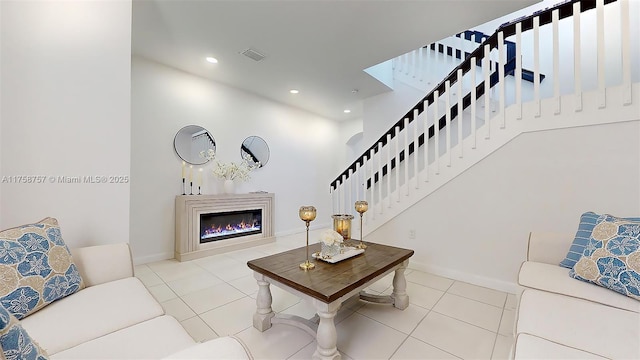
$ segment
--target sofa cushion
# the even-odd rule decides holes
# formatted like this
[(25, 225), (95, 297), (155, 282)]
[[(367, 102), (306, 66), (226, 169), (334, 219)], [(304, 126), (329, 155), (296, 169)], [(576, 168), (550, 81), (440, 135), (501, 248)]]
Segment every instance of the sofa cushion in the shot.
[(1, 305), (0, 306), (0, 358), (9, 360), (13, 359), (20, 360), (46, 360), (48, 355), (29, 335), (20, 324), (18, 319), (14, 316)]
[(156, 317), (165, 314), (162, 308), (138, 279), (132, 277), (86, 288), (73, 295), (60, 300), (54, 303), (22, 320), (22, 325), (43, 348), (51, 355), (105, 335)]
[(573, 279), (568, 275), (570, 270), (560, 266), (528, 261), (523, 263), (519, 272), (518, 283), (522, 286), (588, 300), (622, 309), (640, 313), (640, 302), (609, 290), (598, 286)]
[(603, 357), (623, 359), (640, 359), (640, 323), (637, 313), (602, 305), (589, 301), (532, 289), (526, 289), (521, 296), (516, 327), (516, 333), (527, 333), (565, 346), (583, 350)]
[(596, 225), (606, 219), (619, 219), (640, 222), (640, 218), (617, 218), (613, 216), (605, 214), (601, 215), (593, 212), (585, 212), (581, 217), (577, 232), (568, 252), (564, 259), (560, 262), (560, 266), (571, 269), (582, 256)]
[(71, 255), (61, 236), (60, 228), (56, 219), (52, 218), (45, 218), (40, 222), (6, 230), (0, 232), (0, 297), (0, 303), (17, 318), (21, 319), (33, 313), (59, 299), (74, 293), (84, 287), (83, 282)]
[(196, 343), (176, 319), (166, 314), (111, 333), (57, 353), (50, 358), (55, 359), (159, 359), (194, 345)]
[(569, 275), (577, 279), (598, 285), (638, 300), (640, 300), (640, 222), (635, 222), (628, 220), (608, 217), (598, 222), (584, 251), (583, 256), (574, 266)]
[(166, 357), (165, 359), (182, 359), (186, 360), (207, 359), (224, 359), (228, 360), (235, 359), (252, 359), (250, 353), (242, 341), (234, 337), (222, 337), (198, 344)]
[(584, 359), (604, 359), (606, 358), (577, 349), (566, 346), (528, 334), (519, 334), (516, 338), (514, 349), (514, 354), (513, 359)]

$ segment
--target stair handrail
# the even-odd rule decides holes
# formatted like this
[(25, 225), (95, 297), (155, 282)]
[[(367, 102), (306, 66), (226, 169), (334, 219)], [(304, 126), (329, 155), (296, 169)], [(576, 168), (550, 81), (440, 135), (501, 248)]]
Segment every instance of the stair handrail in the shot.
[[(504, 39), (516, 33), (516, 24), (520, 23), (522, 32), (533, 29), (533, 18), (539, 17), (539, 26), (547, 25), (552, 22), (552, 15), (553, 11), (558, 10), (559, 14), (559, 20), (566, 18), (573, 15), (573, 3), (580, 2), (580, 13), (596, 8), (597, 0), (567, 0), (546, 8), (536, 11), (530, 15), (523, 16), (502, 24), (473, 51), (457, 66), (435, 87), (402, 117), (357, 159), (340, 174), (330, 185), (330, 189), (337, 189), (338, 183), (342, 183), (342, 178), (348, 179), (350, 171), (356, 172), (357, 166), (364, 166), (364, 157), (368, 157), (372, 150), (374, 154), (378, 152), (378, 148), (387, 144), (387, 138), (390, 134), (392, 140), (396, 135), (396, 128), (400, 131), (404, 129), (405, 119), (409, 119), (408, 123), (414, 121), (413, 115), (415, 110), (418, 110), (418, 116), (424, 111), (424, 102), (428, 102), (427, 106), (431, 105), (434, 101), (434, 94), (437, 90), (441, 96), (445, 91), (445, 85), (448, 80), (452, 86), (458, 79), (458, 70), (462, 69), (463, 75), (470, 71), (472, 58), (476, 57), (476, 64), (480, 62), (484, 57), (484, 46), (489, 45), (491, 50), (498, 46), (498, 33), (503, 32)], [(604, 0), (605, 5), (619, 0)], [(439, 124), (439, 131), (446, 125)]]

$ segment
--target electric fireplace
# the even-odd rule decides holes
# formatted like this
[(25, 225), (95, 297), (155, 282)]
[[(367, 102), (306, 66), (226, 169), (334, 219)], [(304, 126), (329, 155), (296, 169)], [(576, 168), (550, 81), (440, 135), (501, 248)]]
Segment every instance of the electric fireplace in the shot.
[(256, 234), (260, 234), (262, 230), (262, 211), (259, 209), (223, 212), (216, 213), (200, 214), (200, 243), (205, 243), (209, 242)]
[(186, 261), (198, 258), (247, 248), (264, 244), (275, 241), (274, 232), (275, 195), (271, 193), (256, 192), (247, 194), (191, 195), (176, 195), (175, 210), (175, 246), (174, 257), (180, 261)]

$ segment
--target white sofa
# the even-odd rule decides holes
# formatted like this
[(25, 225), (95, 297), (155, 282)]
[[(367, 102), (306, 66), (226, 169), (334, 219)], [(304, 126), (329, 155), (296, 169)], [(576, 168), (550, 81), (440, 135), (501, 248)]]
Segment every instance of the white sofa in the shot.
[(161, 306), (134, 275), (129, 244), (115, 244), (72, 249), (72, 255), (87, 287), (81, 291), (57, 301), (21, 320), (22, 326), (37, 343), (49, 354), (52, 359), (251, 359), (251, 355), (240, 341), (232, 337), (224, 337), (197, 344), (176, 319), (165, 314)]
[(525, 288), (520, 298), (515, 329), (516, 341), (512, 352), (514, 359), (584, 359), (599, 358), (622, 359), (640, 359), (640, 302), (605, 288), (571, 278), (568, 274), (570, 270), (558, 265), (567, 253), (575, 235), (556, 233), (530, 233), (527, 260), (521, 265), (518, 283)]

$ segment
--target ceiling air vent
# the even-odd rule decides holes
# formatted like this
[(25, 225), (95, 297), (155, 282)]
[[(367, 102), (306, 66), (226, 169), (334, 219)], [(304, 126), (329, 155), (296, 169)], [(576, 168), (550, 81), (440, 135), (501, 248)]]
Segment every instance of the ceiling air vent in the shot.
[(260, 61), (264, 59), (265, 57), (265, 55), (261, 54), (261, 53), (254, 49), (248, 48), (240, 53), (255, 61)]

